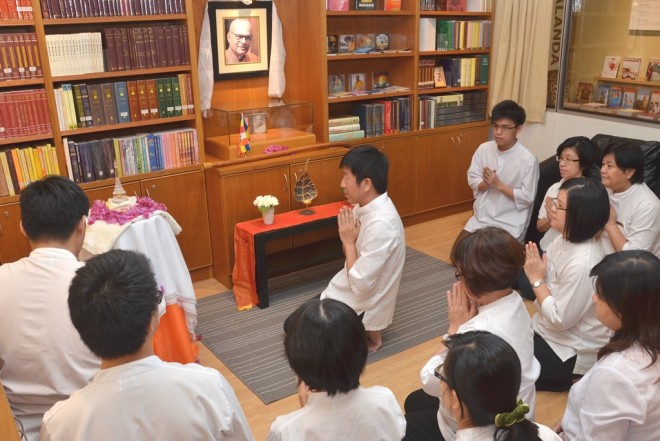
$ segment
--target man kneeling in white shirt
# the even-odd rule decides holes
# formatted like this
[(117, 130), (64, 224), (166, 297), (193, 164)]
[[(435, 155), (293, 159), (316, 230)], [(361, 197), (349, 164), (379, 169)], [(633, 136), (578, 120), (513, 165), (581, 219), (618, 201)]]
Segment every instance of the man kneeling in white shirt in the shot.
[(153, 354), (152, 336), (158, 324), (158, 306), (162, 296), (149, 261), (144, 255), (132, 251), (114, 250), (94, 257), (78, 270), (70, 286), (68, 301), (71, 319), (82, 339), (92, 352), (101, 358), (101, 369), (89, 385), (71, 395), (69, 399), (56, 403), (44, 416), (40, 440), (89, 440), (114, 439), (127, 441), (136, 440), (254, 440), (244, 414), (231, 386), (216, 370), (193, 364), (166, 363)]

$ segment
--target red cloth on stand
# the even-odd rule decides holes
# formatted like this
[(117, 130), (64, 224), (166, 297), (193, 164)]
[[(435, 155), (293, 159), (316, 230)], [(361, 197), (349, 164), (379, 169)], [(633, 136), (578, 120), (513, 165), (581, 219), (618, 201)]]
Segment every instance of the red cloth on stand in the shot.
[(256, 286), (254, 243), (254, 235), (261, 233), (328, 218), (338, 215), (340, 208), (347, 205), (344, 201), (313, 207), (314, 215), (302, 215), (298, 210), (276, 215), (273, 224), (269, 225), (264, 224), (262, 219), (257, 219), (236, 224), (234, 236), (235, 263), (233, 270), (233, 289), (239, 310), (249, 309), (259, 304)]

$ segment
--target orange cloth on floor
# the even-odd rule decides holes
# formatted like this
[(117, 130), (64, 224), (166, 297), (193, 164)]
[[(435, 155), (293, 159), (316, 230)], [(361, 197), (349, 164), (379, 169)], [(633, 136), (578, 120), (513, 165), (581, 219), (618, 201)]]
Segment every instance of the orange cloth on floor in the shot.
[(236, 224), (234, 235), (235, 262), (233, 270), (233, 289), (239, 310), (251, 309), (259, 303), (256, 285), (254, 240), (254, 235), (261, 233), (311, 222), (317, 220), (329, 218), (338, 215), (340, 208), (347, 205), (345, 202), (337, 202), (310, 208), (316, 213), (312, 215), (301, 215), (299, 210), (276, 215), (273, 224), (269, 225), (264, 224), (262, 219), (257, 219)]
[(154, 353), (164, 361), (171, 362), (177, 362), (183, 364), (197, 362), (198, 348), (196, 343), (191, 341), (191, 337), (187, 327), (184, 310), (176, 304), (166, 305), (166, 312), (161, 318), (153, 338)]

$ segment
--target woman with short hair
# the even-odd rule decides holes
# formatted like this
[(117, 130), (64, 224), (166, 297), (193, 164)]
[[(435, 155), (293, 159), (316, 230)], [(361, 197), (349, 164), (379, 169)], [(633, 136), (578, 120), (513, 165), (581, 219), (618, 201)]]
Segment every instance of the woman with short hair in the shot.
[(563, 234), (554, 240), (541, 259), (536, 244), (529, 242), (526, 247), (526, 259), (524, 270), (530, 282), (536, 299), (534, 303), (538, 312), (531, 318), (534, 331), (534, 355), (541, 365), (541, 372), (536, 384), (537, 390), (561, 391), (570, 389), (574, 374), (581, 375), (586, 373), (596, 361), (596, 352), (609, 340), (610, 332), (595, 318), (595, 311), (591, 300), (592, 280), (589, 275), (591, 268), (602, 259), (604, 253), (596, 237), (606, 224), (609, 214), (609, 202), (606, 190), (600, 182), (583, 177), (567, 180), (562, 184), (550, 212), (551, 226)]
[(607, 256), (591, 270), (591, 275), (596, 277), (595, 292), (592, 296), (598, 320), (614, 332), (613, 338), (598, 352), (598, 361), (590, 371), (570, 389), (566, 411), (562, 423), (566, 440), (583, 439), (634, 440), (659, 440), (660, 434), (660, 260), (650, 252), (634, 250), (620, 252)]
[(368, 353), (367, 335), (361, 320), (352, 308), (337, 300), (316, 298), (303, 303), (290, 317), (284, 343), (285, 353), (291, 367), (298, 377), (298, 393), (301, 409), (276, 418), (272, 425), (267, 439), (271, 441), (318, 440), (369, 440), (380, 441), (401, 440), (405, 432), (405, 419), (393, 393), (385, 387), (375, 386), (368, 388), (360, 387), (359, 378), (365, 367)]

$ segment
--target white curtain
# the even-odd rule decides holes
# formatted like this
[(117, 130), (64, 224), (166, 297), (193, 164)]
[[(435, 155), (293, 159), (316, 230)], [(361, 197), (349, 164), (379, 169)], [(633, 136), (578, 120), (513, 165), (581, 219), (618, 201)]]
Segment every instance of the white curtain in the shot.
[[(286, 84), (285, 82), (284, 67), (286, 54), (282, 36), (282, 29), (275, 2), (272, 2), (272, 19), (271, 52), (269, 63), (269, 79), (268, 96), (275, 98), (281, 98), (284, 93)], [(210, 110), (214, 84), (213, 71), (213, 63), (211, 43), (210, 23), (208, 13), (208, 3), (207, 3), (200, 37), (198, 67), (201, 104), (201, 111)], [(248, 4), (252, 3), (251, 1), (243, 0), (235, 0)], [(272, 1), (270, 0), (260, 0), (263, 1)]]
[(491, 107), (502, 100), (511, 99), (519, 103), (526, 110), (528, 122), (543, 123), (546, 109), (547, 79), (553, 15), (553, 0), (496, 0), (490, 89), (491, 93)]

